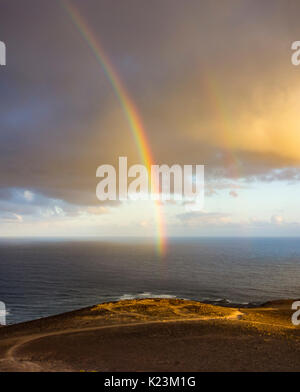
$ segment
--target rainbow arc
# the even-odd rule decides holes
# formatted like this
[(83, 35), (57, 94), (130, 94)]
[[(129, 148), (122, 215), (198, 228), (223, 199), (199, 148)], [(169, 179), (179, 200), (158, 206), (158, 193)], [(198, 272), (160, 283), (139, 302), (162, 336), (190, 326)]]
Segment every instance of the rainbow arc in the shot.
[[(87, 24), (82, 16), (72, 3), (67, 0), (61, 0), (63, 7), (71, 19), (77, 29), (92, 51), (96, 59), (101, 66), (115, 93), (127, 119), (129, 126), (139, 152), (140, 157), (147, 169), (150, 177), (151, 171), (151, 167), (154, 163), (150, 145), (148, 141), (145, 129), (136, 107), (109, 58), (106, 54), (99, 40), (94, 34)], [(157, 248), (159, 254), (164, 255), (166, 248), (166, 244), (165, 225), (163, 217), (162, 207), (160, 201), (153, 201), (154, 205), (154, 211), (156, 228)], [(156, 184), (154, 184), (154, 192), (158, 191)]]

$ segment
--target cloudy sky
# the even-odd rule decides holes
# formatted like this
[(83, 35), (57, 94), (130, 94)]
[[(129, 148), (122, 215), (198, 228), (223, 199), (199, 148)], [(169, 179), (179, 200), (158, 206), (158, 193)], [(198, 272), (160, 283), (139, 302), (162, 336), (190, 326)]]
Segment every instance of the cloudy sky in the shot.
[[(143, 121), (156, 164), (205, 164), (205, 202), (203, 211), (195, 211), (183, 203), (164, 203), (163, 208), (168, 235), (183, 235), (232, 236), (236, 235), (275, 236), (300, 234), (299, 184), (300, 144), (300, 68), (291, 64), (291, 43), (300, 39), (299, 0), (251, 0), (150, 0), (73, 0), (72, 3), (102, 46), (135, 104)], [(127, 156), (130, 164), (141, 163), (139, 153), (123, 110), (102, 67), (65, 10), (61, 0), (0, 0), (0, 38), (7, 46), (7, 66), (0, 66), (0, 236), (152, 236), (155, 231), (152, 202), (120, 202), (100, 203), (96, 196), (96, 168), (103, 164), (117, 164), (119, 156)]]

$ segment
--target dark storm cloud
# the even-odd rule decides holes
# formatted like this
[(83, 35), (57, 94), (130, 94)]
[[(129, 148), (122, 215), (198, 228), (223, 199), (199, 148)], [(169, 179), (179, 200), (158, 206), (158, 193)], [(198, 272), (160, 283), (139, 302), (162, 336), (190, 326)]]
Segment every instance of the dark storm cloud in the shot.
[[(276, 97), (283, 92), (288, 95), (299, 78), (300, 72), (290, 66), (290, 42), (300, 38), (300, 27), (297, 19), (300, 9), (299, 2), (265, 1), (201, 1), (157, 0), (151, 1), (129, 0), (109, 1), (83, 0), (73, 2), (102, 44), (128, 88), (142, 115), (157, 163), (191, 163), (206, 164), (208, 173), (217, 177), (233, 176), (230, 162), (233, 154), (240, 167), (239, 176), (271, 176), (273, 170), (297, 165), (299, 161), (296, 153), (291, 153), (289, 144), (281, 152), (281, 141), (273, 138), (273, 112), (278, 112), (278, 105), (274, 105), (269, 96)], [(0, 156), (1, 161), (0, 184), (3, 194), (10, 188), (30, 189), (46, 198), (59, 199), (78, 205), (98, 204), (95, 194), (97, 166), (104, 163), (116, 164), (118, 155), (126, 155), (132, 163), (140, 159), (124, 114), (103, 71), (91, 51), (62, 8), (60, 1), (30, 0), (23, 2), (14, 0), (0, 2), (0, 39), (7, 44), (7, 67), (0, 67)], [(259, 127), (252, 118), (267, 118), (265, 126), (271, 137), (271, 141), (261, 142), (250, 135)], [(217, 86), (215, 94), (207, 84), (211, 79)], [(287, 139), (294, 145), (293, 136), (286, 134)]]

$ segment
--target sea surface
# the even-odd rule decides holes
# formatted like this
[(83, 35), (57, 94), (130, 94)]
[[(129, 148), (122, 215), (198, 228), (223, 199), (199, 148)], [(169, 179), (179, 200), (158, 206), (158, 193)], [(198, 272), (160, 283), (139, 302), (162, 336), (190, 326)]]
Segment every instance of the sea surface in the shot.
[(114, 300), (151, 297), (183, 298), (227, 305), (232, 304), (247, 306), (253, 304), (260, 304), (269, 300), (300, 297), (300, 238), (183, 238), (170, 240), (167, 253), (164, 257), (158, 256), (152, 243), (143, 240), (125, 239), (116, 241), (106, 240), (50, 240), (44, 239), (0, 240), (0, 301), (5, 303), (7, 311), (7, 323), (11, 324), (57, 314), (95, 304)]

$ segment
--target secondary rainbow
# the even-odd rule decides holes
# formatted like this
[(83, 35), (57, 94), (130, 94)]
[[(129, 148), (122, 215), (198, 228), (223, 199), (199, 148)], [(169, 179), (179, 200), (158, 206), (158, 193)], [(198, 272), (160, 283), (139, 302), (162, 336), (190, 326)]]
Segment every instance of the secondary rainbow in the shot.
[(233, 123), (230, 112), (226, 104), (226, 100), (225, 96), (222, 92), (216, 77), (208, 74), (203, 79), (205, 90), (205, 95), (207, 99), (215, 113), (216, 118), (220, 119), (220, 126), (222, 130), (222, 140), (224, 148), (225, 159), (225, 163), (232, 177), (236, 179), (242, 176), (241, 170), (240, 163), (238, 158), (234, 152), (234, 139), (235, 135), (232, 129), (232, 125)]
[[(149, 143), (147, 139), (146, 132), (137, 109), (120, 78), (117, 72), (114, 68), (109, 58), (106, 54), (97, 37), (97, 39), (77, 9), (67, 0), (61, 0), (61, 4), (84, 39), (92, 51), (105, 73), (121, 105), (127, 119), (141, 158), (147, 168), (149, 175), (151, 172), (151, 167), (154, 163)], [(158, 253), (162, 256), (165, 252), (166, 248), (166, 243), (165, 226), (163, 216), (162, 207), (159, 201), (154, 201), (154, 210), (156, 226), (157, 246)], [(157, 187), (154, 183), (154, 191), (157, 191)]]

